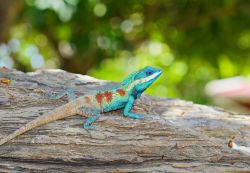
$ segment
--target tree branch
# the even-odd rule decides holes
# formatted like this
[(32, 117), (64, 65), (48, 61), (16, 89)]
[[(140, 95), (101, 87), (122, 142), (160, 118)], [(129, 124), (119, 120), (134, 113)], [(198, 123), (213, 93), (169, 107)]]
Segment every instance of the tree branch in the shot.
[[(145, 115), (145, 120), (136, 120), (124, 117), (121, 111), (115, 111), (103, 114), (95, 124), (98, 130), (86, 130), (82, 128), (82, 123), (87, 117), (76, 116), (51, 123), (30, 131), (24, 134), (0, 147), (0, 170), (8, 171), (47, 172), (56, 171), (67, 172), (132, 172), (136, 171), (142, 172), (227, 172), (246, 171), (250, 169), (250, 158), (236, 151), (231, 151), (227, 146), (226, 138), (233, 135), (237, 144), (250, 144), (250, 116), (229, 112), (222, 109), (200, 105), (176, 99), (160, 98), (143, 95), (134, 106), (133, 111)], [(100, 81), (86, 76), (69, 73), (59, 70), (50, 71), (46, 70), (32, 73), (22, 73), (17, 71), (0, 69), (0, 78), (10, 78), (14, 81), (9, 86), (1, 89), (13, 95), (12, 99), (2, 92), (2, 98), (6, 99), (0, 106), (0, 138), (4, 137), (36, 117), (66, 103), (66, 99), (52, 101), (47, 98), (48, 91), (60, 91), (62, 86), (74, 88), (79, 96), (101, 88), (113, 86), (117, 84)]]

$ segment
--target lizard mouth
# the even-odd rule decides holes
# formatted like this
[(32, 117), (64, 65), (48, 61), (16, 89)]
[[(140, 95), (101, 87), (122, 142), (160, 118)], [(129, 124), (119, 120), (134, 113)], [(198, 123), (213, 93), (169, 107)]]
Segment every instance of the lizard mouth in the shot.
[(160, 71), (155, 74), (157, 74), (156, 77), (158, 78), (162, 73), (162, 71)]
[(149, 82), (147, 81), (151, 82), (155, 81), (162, 73), (162, 71), (159, 71), (155, 73), (148, 77), (149, 79), (146, 81), (144, 82)]
[(141, 79), (140, 83), (144, 83), (150, 81), (151, 81), (158, 78), (161, 74), (163, 72), (159, 71), (143, 79)]
[(162, 74), (162, 71), (159, 71), (155, 73), (150, 76), (151, 79), (149, 80), (156, 79)]

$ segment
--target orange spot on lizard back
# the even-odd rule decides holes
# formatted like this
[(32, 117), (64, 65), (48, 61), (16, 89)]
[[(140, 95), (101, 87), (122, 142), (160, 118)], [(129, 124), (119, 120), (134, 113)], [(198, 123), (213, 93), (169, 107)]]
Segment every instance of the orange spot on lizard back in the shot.
[(111, 92), (106, 91), (104, 94), (104, 98), (105, 97), (107, 102), (111, 102), (111, 101), (113, 97), (113, 93)]
[(91, 102), (91, 99), (87, 96), (84, 97), (84, 102), (88, 104), (92, 103)]
[(102, 104), (103, 94), (98, 93), (98, 95), (97, 93), (95, 97), (97, 101), (100, 105)]
[(122, 89), (118, 89), (117, 92), (120, 96), (124, 96), (126, 93), (127, 92)]

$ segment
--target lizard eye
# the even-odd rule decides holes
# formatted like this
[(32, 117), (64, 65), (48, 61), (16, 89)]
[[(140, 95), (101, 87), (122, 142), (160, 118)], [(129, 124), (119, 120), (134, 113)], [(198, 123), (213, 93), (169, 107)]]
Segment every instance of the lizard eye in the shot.
[(151, 71), (147, 71), (146, 74), (147, 76), (152, 75), (152, 72)]

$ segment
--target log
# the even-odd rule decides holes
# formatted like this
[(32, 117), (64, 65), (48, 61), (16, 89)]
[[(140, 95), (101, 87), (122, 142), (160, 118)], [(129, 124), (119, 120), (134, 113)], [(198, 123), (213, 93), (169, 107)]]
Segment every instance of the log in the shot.
[[(100, 172), (200, 172), (246, 172), (250, 170), (250, 156), (228, 149), (226, 139), (233, 135), (238, 143), (246, 146), (250, 144), (250, 116), (228, 111), (221, 108), (211, 107), (173, 98), (162, 98), (143, 95), (136, 102), (132, 111), (145, 115), (144, 119), (135, 120), (122, 116), (122, 110), (105, 113), (93, 124), (97, 126), (97, 130), (86, 130), (82, 128), (82, 124), (87, 118), (83, 116), (77, 115), (61, 120), (56, 121), (32, 130), (16, 138), (0, 147), (0, 172)], [(59, 70), (42, 70), (30, 73), (24, 73), (19, 71), (1, 68), (0, 77), (2, 81), (0, 93), (0, 138), (4, 137), (33, 119), (68, 102), (66, 97), (59, 100), (49, 100), (47, 96), (48, 92), (57, 92), (64, 88), (73, 88), (79, 96), (97, 90), (116, 85), (117, 83), (100, 80), (84, 75), (74, 74)], [(11, 79), (10, 84), (4, 84), (4, 79)]]

